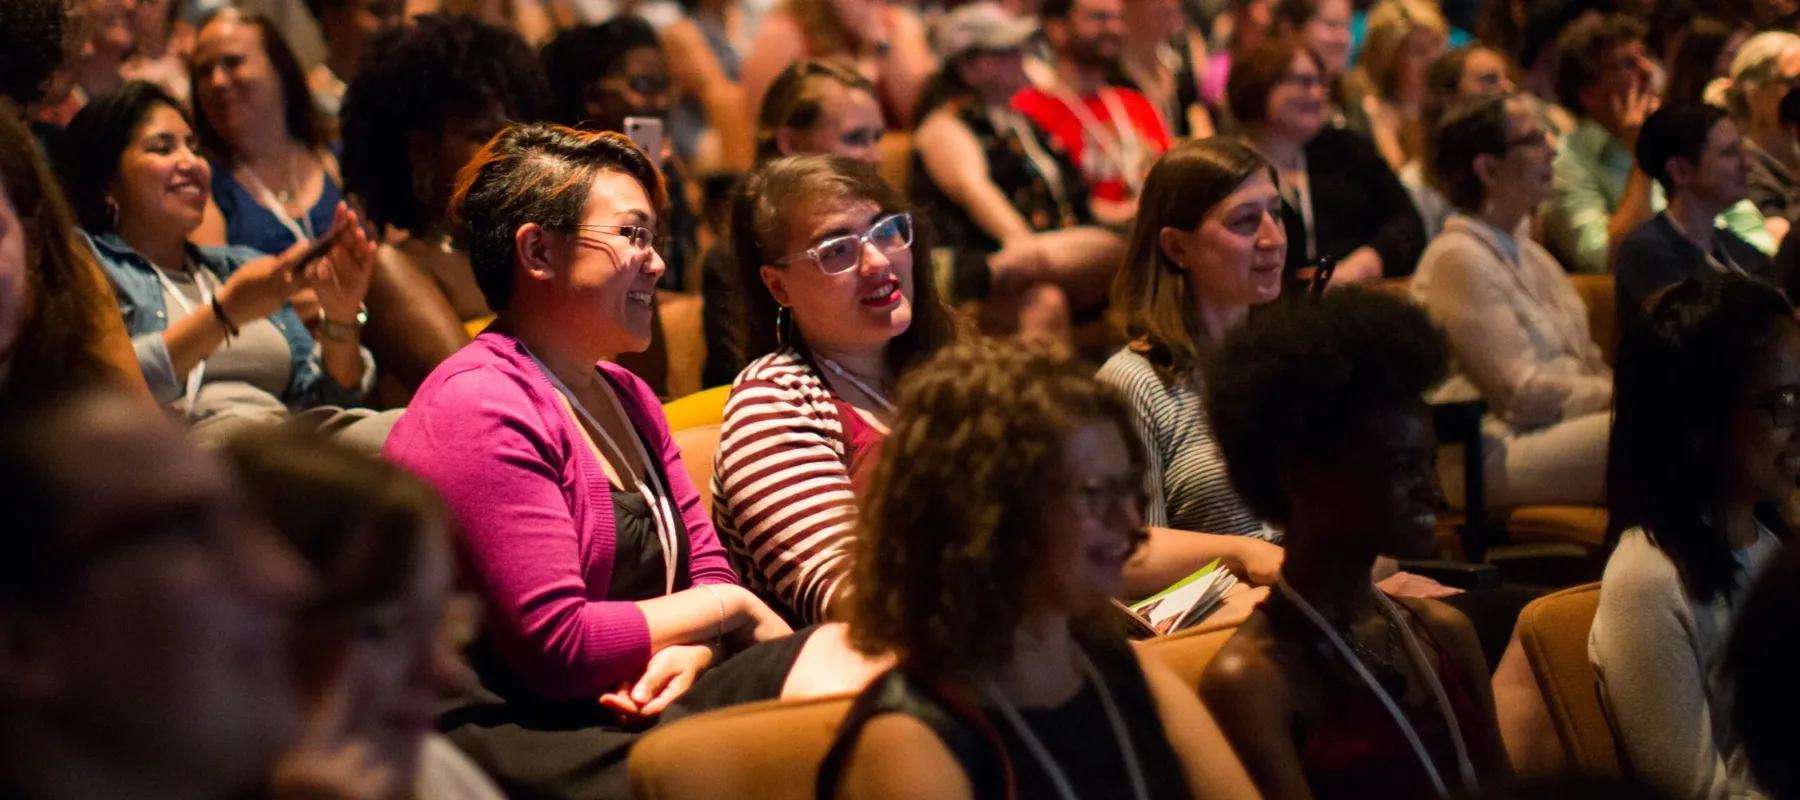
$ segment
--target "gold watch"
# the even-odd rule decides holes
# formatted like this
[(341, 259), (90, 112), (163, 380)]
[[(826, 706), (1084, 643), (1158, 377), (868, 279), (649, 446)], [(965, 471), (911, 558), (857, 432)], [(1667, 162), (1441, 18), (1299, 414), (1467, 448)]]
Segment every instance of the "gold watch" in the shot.
[(343, 342), (356, 340), (367, 321), (367, 312), (366, 305), (359, 304), (359, 308), (355, 318), (354, 322), (339, 322), (331, 320), (321, 307), (319, 314), (319, 332), (327, 340)]

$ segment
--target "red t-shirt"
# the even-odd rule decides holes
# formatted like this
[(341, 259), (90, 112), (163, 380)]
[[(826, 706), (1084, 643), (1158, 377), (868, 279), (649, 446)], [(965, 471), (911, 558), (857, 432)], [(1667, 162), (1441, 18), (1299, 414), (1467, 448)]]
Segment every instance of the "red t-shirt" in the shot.
[[(1082, 116), (1072, 105), (1074, 97), (1031, 87), (1016, 94), (1012, 101), (1013, 107), (1061, 142), (1087, 182), (1094, 197), (1114, 201), (1132, 199), (1125, 173), (1113, 157), (1108, 155), (1108, 147), (1121, 159), (1134, 159), (1132, 181), (1141, 181), (1155, 160), (1170, 147), (1169, 135), (1160, 114), (1146, 98), (1133, 90), (1111, 87), (1081, 100), (1091, 117), (1087, 124), (1097, 126), (1106, 143), (1096, 142), (1095, 131), (1085, 129)], [(1123, 111), (1135, 136), (1121, 138), (1113, 119), (1115, 107)], [(1128, 146), (1131, 139), (1135, 139), (1137, 147)]]

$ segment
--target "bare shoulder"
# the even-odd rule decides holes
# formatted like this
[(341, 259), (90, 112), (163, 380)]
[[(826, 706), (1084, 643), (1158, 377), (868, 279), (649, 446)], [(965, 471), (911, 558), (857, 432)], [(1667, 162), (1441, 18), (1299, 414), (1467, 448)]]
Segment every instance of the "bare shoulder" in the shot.
[(1223, 703), (1233, 705), (1278, 703), (1285, 704), (1289, 695), (1287, 678), (1274, 651), (1275, 644), (1258, 613), (1251, 616), (1210, 662), (1201, 679), (1201, 695), (1211, 708)]
[(859, 736), (835, 795), (840, 800), (926, 800), (932, 798), (955, 800), (973, 797), (973, 790), (961, 767), (936, 733), (918, 720), (904, 714), (884, 714), (868, 722)]

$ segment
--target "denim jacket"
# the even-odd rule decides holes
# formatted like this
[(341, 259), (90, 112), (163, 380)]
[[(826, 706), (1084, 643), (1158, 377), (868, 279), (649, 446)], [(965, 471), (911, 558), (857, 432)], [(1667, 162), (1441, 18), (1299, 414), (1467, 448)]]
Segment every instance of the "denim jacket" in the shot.
[[(115, 290), (139, 364), (155, 398), (166, 405), (180, 399), (186, 393), (186, 376), (176, 374), (161, 335), (171, 322), (165, 303), (163, 286), (149, 261), (117, 236), (110, 233), (89, 237), (98, 259)], [(344, 388), (324, 370), (321, 349), (291, 305), (285, 305), (269, 318), (288, 342), (292, 359), (290, 383), (280, 399), (291, 409), (300, 410), (320, 406), (354, 407), (361, 403), (374, 384), (374, 359), (366, 348), (361, 349), (363, 372), (358, 387)], [(223, 282), (246, 263), (264, 255), (248, 247), (199, 247), (187, 245), (187, 256)]]

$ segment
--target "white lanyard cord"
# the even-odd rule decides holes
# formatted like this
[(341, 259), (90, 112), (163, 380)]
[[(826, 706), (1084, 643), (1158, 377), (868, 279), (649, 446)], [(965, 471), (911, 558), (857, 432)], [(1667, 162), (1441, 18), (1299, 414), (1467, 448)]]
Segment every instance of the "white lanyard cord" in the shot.
[[(644, 460), (644, 475), (633, 478), (634, 489), (649, 505), (659, 541), (662, 545), (665, 570), (665, 595), (674, 593), (674, 584), (677, 567), (676, 534), (673, 511), (655, 473), (655, 468), (641, 442), (634, 438), (632, 442)], [(520, 341), (519, 346), (562, 395), (568, 403), (593, 429), (609, 449), (624, 462), (628, 462), (624, 449), (615, 442), (607, 431), (585, 407), (580, 400), (558, 377)], [(617, 399), (609, 390), (606, 394), (619, 418), (630, 425), (630, 419)]]
[(1145, 176), (1138, 174), (1142, 161), (1142, 145), (1127, 111), (1118, 99), (1116, 90), (1102, 89), (1098, 95), (1108, 110), (1112, 130), (1109, 136), (1106, 125), (1100, 122), (1082, 99), (1065, 90), (1057, 92), (1057, 96), (1077, 117), (1080, 124), (1100, 148), (1102, 156), (1111, 161), (1118, 170), (1132, 197), (1140, 195)]
[[(1388, 711), (1413, 749), (1440, 798), (1450, 798), (1450, 792), (1414, 727), (1368, 669), (1324, 618), (1282, 578), (1275, 585), (1327, 638)], [(1454, 712), (1435, 670), (1426, 662), (1423, 649), (1407, 625), (1399, 619), (1398, 611), (1384, 594), (1371, 585), (1370, 590), (1395, 621), (1414, 666), (1429, 685), (1447, 724), (1465, 789), (1471, 791), (1478, 789), (1476, 777)]]
[[(1126, 724), (1104, 679), (1083, 650), (1077, 646), (1075, 652), (1079, 666), (1086, 677), (1094, 684), (1122, 755), (1135, 797), (1139, 800), (1150, 800), (1149, 791)], [(1030, 728), (1018, 711), (990, 679), (983, 687), (985, 693), (1043, 768), (1063, 800), (1078, 800), (1071, 783), (1046, 747)]]
[(1307, 160), (1302, 151), (1299, 157), (1297, 171), (1304, 183), (1297, 182), (1292, 187), (1295, 193), (1294, 200), (1295, 210), (1300, 214), (1305, 235), (1305, 260), (1309, 265), (1318, 259), (1317, 246), (1317, 233)]
[[(1716, 228), (1709, 228), (1709, 234), (1708, 241), (1711, 246), (1702, 248), (1698, 247), (1711, 268), (1720, 273), (1735, 273), (1741, 275), (1749, 274), (1732, 259), (1728, 251), (1719, 245), (1718, 233)], [(1680, 235), (1692, 242), (1692, 238), (1682, 226), (1675, 220), (1674, 216), (1663, 212), (1670, 225)], [(1721, 262), (1713, 250), (1715, 246), (1724, 257), (1725, 261)]]
[(819, 361), (834, 373), (848, 381), (885, 411), (891, 413), (895, 411), (895, 406), (884, 396), (829, 358), (821, 357)]
[[(197, 407), (198, 394), (204, 377), (206, 359), (202, 358), (187, 374), (185, 393), (188, 401), (187, 415), (192, 418)], [(162, 268), (152, 264), (151, 268), (165, 291), (181, 309), (184, 316), (192, 315), (197, 309), (175, 285)], [(206, 281), (206, 270), (190, 263), (189, 273), (200, 294), (200, 308), (210, 309), (214, 302), (214, 296)]]
[(309, 242), (316, 238), (312, 229), (310, 217), (304, 214), (300, 220), (294, 219), (287, 211), (285, 206), (251, 169), (246, 166), (233, 171), (250, 192), (265, 209), (269, 210), (280, 224), (296, 237), (296, 242)]
[[(990, 109), (990, 118), (996, 120), (998, 128), (1003, 126), (1011, 130), (1019, 142), (1028, 162), (1044, 181), (1058, 207), (1059, 213), (1065, 218), (1073, 218), (1074, 214), (1064, 190), (1062, 171), (1056, 161), (1043, 147), (1029, 124), (1018, 114), (1008, 109)], [(1063, 220), (1058, 220), (1059, 227)]]

